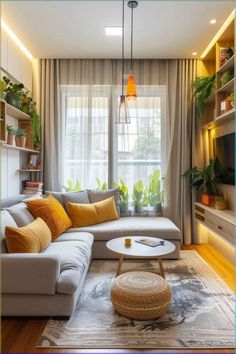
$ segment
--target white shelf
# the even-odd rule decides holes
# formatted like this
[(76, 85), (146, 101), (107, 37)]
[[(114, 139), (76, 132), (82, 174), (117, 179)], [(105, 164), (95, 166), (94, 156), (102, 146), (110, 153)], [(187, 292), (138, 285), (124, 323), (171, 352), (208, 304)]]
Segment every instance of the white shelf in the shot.
[[(211, 212), (213, 214), (219, 217), (236, 226), (234, 211), (226, 209), (224, 210), (218, 210), (214, 208), (210, 207), (207, 206), (201, 203), (198, 202), (194, 204), (201, 208)], [(196, 209), (195, 212), (198, 212)], [(201, 212), (200, 213), (203, 215)]]
[(19, 147), (18, 147), (14, 145), (10, 145), (5, 143), (1, 143), (0, 146), (0, 148), (4, 149), (17, 150), (22, 152), (26, 152), (30, 153), (39, 154), (39, 151), (27, 148)]
[(229, 92), (229, 93), (233, 91), (234, 89), (234, 85), (235, 79), (233, 78), (223, 86), (218, 89), (217, 92), (218, 93)]
[(22, 172), (41, 172), (41, 169), (20, 169), (17, 171)]
[(232, 109), (217, 117), (216, 118), (216, 119), (202, 126), (203, 129), (211, 129), (217, 126), (219, 126), (223, 124), (227, 121), (230, 121), (234, 119), (235, 115), (235, 108), (232, 108)]
[(7, 103), (6, 101), (2, 100), (0, 101), (3, 102), (4, 102), (6, 106), (6, 114), (9, 115), (14, 118), (20, 120), (29, 120), (32, 118), (29, 115), (14, 107)]

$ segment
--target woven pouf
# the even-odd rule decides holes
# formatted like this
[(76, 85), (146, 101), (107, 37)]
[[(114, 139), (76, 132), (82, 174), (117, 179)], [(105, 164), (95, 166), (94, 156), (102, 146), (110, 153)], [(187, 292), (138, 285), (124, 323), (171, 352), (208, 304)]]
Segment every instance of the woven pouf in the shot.
[(140, 320), (148, 320), (159, 317), (165, 314), (168, 310), (170, 308), (172, 297), (171, 289), (168, 283), (161, 277), (153, 273), (137, 271), (133, 271), (121, 275), (114, 279), (110, 292), (112, 304), (118, 313), (128, 318)]

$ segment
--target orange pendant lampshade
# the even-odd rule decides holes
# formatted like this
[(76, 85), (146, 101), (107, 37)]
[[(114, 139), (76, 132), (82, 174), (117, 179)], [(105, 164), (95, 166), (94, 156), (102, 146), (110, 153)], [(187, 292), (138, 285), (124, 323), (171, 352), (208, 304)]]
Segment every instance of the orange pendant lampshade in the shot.
[(131, 72), (128, 78), (127, 84), (126, 97), (129, 100), (135, 100), (137, 98), (137, 94), (136, 87), (135, 78), (133, 74)]

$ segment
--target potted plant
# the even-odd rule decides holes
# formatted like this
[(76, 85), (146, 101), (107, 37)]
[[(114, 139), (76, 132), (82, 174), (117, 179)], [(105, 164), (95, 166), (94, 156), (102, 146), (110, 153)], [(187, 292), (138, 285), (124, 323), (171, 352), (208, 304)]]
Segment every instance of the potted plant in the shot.
[(19, 128), (15, 130), (15, 140), (16, 146), (25, 148), (26, 138), (26, 134), (24, 130)]
[(215, 77), (215, 73), (214, 75), (205, 77), (197, 77), (195, 81), (193, 83), (193, 94), (195, 98), (196, 107), (196, 111), (197, 117), (202, 117), (205, 109), (206, 100), (210, 97), (213, 92), (215, 85), (216, 80)]
[(13, 145), (15, 136), (15, 130), (13, 126), (11, 125), (7, 125), (7, 134), (8, 132), (7, 139), (7, 144), (9, 145)]
[(129, 212), (128, 207), (129, 197), (128, 188), (125, 184), (123, 180), (120, 177), (119, 182), (121, 183), (114, 183), (114, 187), (117, 188), (119, 188), (119, 192), (120, 200), (119, 207), (120, 205), (120, 211), (121, 215), (128, 215)]
[(133, 187), (132, 197), (134, 205), (134, 209), (135, 213), (140, 214), (142, 213), (143, 200), (144, 194), (144, 186), (142, 181), (140, 180), (138, 181), (137, 181)]
[(67, 186), (63, 186), (62, 188), (64, 188), (66, 192), (76, 192), (81, 190), (81, 186), (79, 181), (77, 179), (76, 183), (72, 183), (74, 182), (70, 179), (67, 179)]
[(235, 104), (234, 103), (234, 92), (231, 92), (229, 96), (228, 95), (228, 99), (232, 108), (234, 108)]
[(201, 200), (202, 204), (209, 206), (214, 206), (214, 200), (216, 196), (219, 196), (218, 184), (222, 183), (221, 176), (224, 175), (224, 169), (221, 165), (217, 157), (215, 160), (211, 159), (209, 165), (202, 169), (198, 169), (196, 166), (188, 170), (184, 174), (184, 176), (190, 176), (191, 179), (190, 186), (196, 188), (197, 190), (202, 186), (204, 187), (204, 191), (201, 195)]
[(5, 97), (6, 93), (7, 85), (3, 79), (1, 79), (0, 82), (0, 98), (5, 99)]
[(98, 189), (101, 190), (107, 190), (108, 188), (108, 186), (106, 182), (101, 183), (103, 182), (99, 181), (101, 180), (97, 178), (96, 181), (97, 181)]
[(221, 77), (220, 82), (221, 87), (222, 87), (228, 83), (233, 77), (233, 73), (229, 72), (231, 71), (226, 71), (226, 73), (225, 71)]
[(161, 212), (161, 193), (160, 174), (160, 170), (155, 170), (152, 175), (149, 176), (148, 196), (148, 201), (149, 205), (152, 207), (152, 211), (154, 214), (158, 214), (156, 213)]
[(6, 99), (7, 103), (8, 103), (16, 108), (20, 109), (21, 101), (22, 97), (24, 93), (23, 88), (24, 90), (24, 86), (21, 82), (21, 84), (16, 84), (12, 82), (5, 76), (4, 75), (3, 80), (6, 85), (7, 86), (5, 90), (6, 94)]

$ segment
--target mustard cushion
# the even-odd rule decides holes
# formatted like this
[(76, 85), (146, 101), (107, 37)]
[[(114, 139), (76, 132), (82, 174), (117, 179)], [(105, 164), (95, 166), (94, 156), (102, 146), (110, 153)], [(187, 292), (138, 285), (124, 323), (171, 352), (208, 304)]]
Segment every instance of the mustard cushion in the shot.
[(25, 202), (28, 208), (35, 218), (39, 217), (43, 219), (46, 223), (51, 231), (53, 241), (55, 239), (62, 233), (72, 225), (72, 223), (66, 212), (62, 206), (59, 201), (56, 200), (53, 196), (49, 195), (47, 198), (30, 200)]
[(49, 228), (45, 222), (40, 218), (38, 218), (26, 226), (22, 227), (14, 227), (6, 226), (5, 233), (7, 248), (9, 253), (39, 253), (49, 246), (51, 242), (51, 232)]
[(67, 203), (67, 210), (70, 217), (72, 221), (72, 228), (88, 226), (107, 221), (118, 219), (119, 217), (117, 213), (114, 196), (112, 197), (96, 203), (90, 204)]

